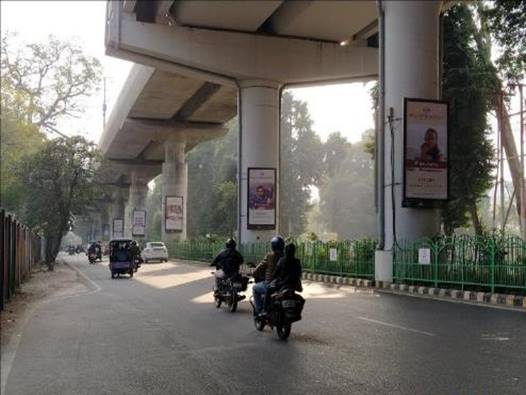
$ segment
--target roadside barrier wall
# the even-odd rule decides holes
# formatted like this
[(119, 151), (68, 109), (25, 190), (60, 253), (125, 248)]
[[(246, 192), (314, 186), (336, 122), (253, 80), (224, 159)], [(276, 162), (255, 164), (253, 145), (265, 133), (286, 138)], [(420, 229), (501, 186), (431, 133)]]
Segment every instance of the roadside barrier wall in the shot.
[(42, 253), (42, 238), (16, 219), (13, 215), (8, 214), (4, 209), (0, 209), (0, 310), (4, 309), (7, 302), (12, 298), (16, 291), (26, 279), (33, 266), (37, 264), (41, 261)]

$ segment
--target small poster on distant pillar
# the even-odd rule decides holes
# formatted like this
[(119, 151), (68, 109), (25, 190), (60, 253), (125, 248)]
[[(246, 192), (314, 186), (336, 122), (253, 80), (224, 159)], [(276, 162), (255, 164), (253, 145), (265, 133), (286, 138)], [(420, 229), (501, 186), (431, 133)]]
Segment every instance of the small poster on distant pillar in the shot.
[(276, 168), (248, 168), (248, 198), (247, 229), (276, 229)]
[(184, 209), (183, 208), (183, 196), (165, 196), (165, 232), (182, 232), (183, 230)]
[(408, 207), (435, 207), (437, 202), (448, 199), (448, 102), (405, 98), (404, 105), (404, 192), (403, 206)]
[(134, 210), (133, 212), (132, 233), (133, 236), (145, 236), (146, 222), (146, 211), (144, 210)]
[(103, 236), (105, 239), (109, 238), (110, 234), (110, 225), (108, 224), (103, 224), (102, 226), (103, 232)]
[(120, 218), (116, 218), (114, 219), (113, 220), (113, 238), (123, 238), (124, 232), (124, 220)]

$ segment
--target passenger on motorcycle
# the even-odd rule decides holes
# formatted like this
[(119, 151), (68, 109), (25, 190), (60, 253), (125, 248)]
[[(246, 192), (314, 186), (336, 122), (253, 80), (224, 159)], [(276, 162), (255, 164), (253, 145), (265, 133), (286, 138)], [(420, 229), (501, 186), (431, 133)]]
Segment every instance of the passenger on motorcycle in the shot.
[[(220, 283), (225, 280), (237, 276), (239, 273), (240, 267), (243, 263), (243, 257), (236, 249), (236, 241), (230, 238), (226, 241), (225, 245), (225, 249), (220, 252), (214, 259), (210, 265), (216, 267), (216, 290), (219, 289)], [(220, 269), (224, 274), (220, 277), (219, 273)]]
[(285, 256), (279, 259), (271, 281), (265, 296), (265, 304), (264, 309), (268, 310), (272, 293), (285, 289), (291, 289), (298, 292), (302, 292), (301, 273), (301, 265), (300, 260), (295, 257), (296, 246), (292, 243), (285, 246)]
[(285, 245), (284, 239), (280, 236), (276, 236), (272, 238), (271, 243), (272, 253), (267, 254), (254, 270), (253, 275), (254, 279), (258, 282), (252, 288), (253, 293), (254, 307), (255, 307), (254, 312), (257, 315), (263, 312), (263, 300), (271, 281), (272, 281), (275, 269), (279, 259), (283, 256), (283, 252)]
[(142, 263), (141, 252), (141, 251), (135, 240), (134, 239), (131, 243), (130, 248), (130, 252), (132, 257), (132, 261), (135, 263), (136, 261), (138, 266)]

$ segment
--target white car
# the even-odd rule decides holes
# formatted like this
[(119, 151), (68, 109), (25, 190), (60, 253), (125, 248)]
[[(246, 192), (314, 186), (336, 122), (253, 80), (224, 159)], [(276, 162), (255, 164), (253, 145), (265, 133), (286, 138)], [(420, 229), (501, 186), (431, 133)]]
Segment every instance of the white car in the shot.
[(161, 262), (168, 262), (168, 252), (166, 247), (163, 242), (147, 242), (145, 247), (141, 253), (143, 261), (146, 263), (153, 260), (158, 260)]

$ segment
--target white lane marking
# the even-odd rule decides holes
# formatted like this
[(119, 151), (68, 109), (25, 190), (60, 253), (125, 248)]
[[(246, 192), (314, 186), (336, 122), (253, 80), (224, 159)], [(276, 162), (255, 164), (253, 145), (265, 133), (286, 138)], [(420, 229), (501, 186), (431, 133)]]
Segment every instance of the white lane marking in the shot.
[(432, 337), (437, 335), (433, 333), (428, 332), (415, 329), (402, 326), (381, 321), (372, 319), (365, 317), (359, 316), (358, 319), (368, 322), (376, 324), (394, 328), (411, 332), (423, 335)]

